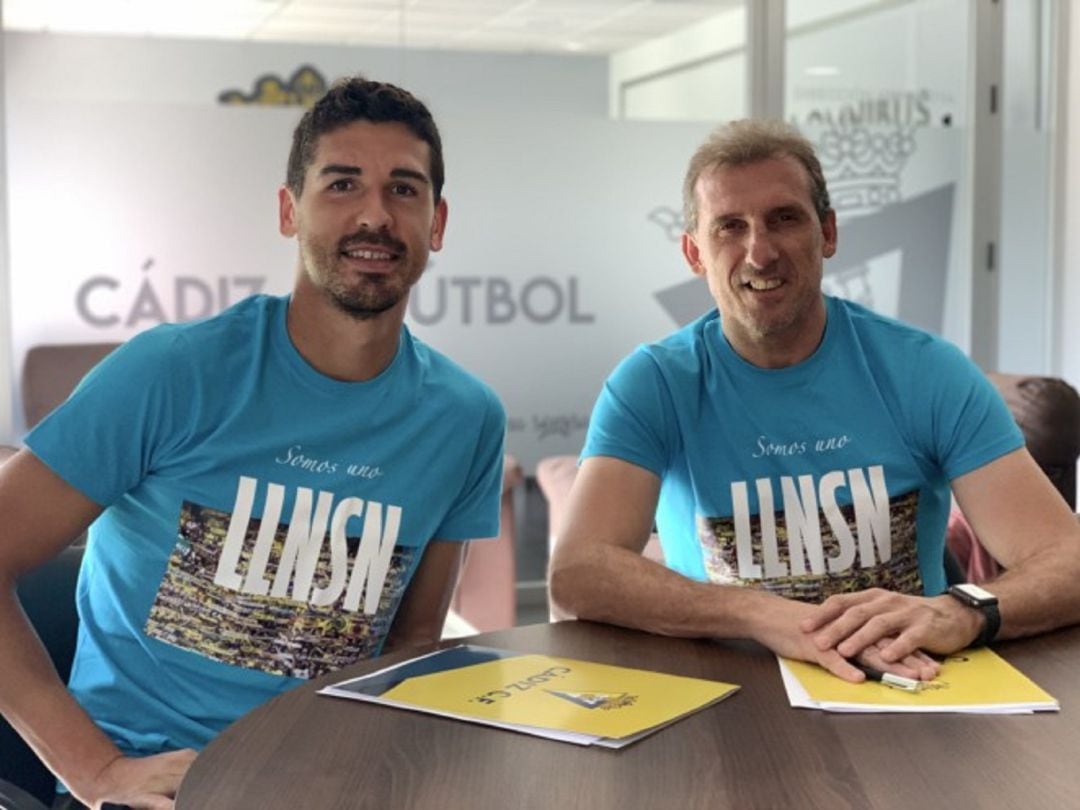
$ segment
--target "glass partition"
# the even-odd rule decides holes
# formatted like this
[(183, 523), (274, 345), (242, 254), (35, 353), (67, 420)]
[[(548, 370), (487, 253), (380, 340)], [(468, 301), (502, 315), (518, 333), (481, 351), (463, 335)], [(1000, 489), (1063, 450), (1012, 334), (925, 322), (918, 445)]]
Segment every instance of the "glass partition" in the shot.
[(839, 253), (826, 264), (825, 289), (943, 335), (966, 348), (968, 342), (969, 262), (965, 234), (970, 222), (970, 207), (965, 198), (967, 156), (968, 4), (951, 0), (909, 0), (905, 2), (848, 1), (809, 4), (787, 0), (786, 115), (816, 143), (840, 220)]

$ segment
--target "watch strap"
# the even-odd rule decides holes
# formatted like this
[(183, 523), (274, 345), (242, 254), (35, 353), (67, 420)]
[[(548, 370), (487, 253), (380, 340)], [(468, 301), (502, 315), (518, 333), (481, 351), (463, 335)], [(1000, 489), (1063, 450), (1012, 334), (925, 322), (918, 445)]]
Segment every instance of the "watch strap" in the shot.
[(954, 584), (948, 588), (947, 593), (961, 603), (982, 613), (984, 618), (984, 623), (982, 629), (972, 643), (971, 647), (983, 647), (995, 640), (999, 631), (1001, 622), (998, 601), (992, 594), (979, 587), (966, 584)]
[(984, 626), (979, 634), (972, 643), (971, 647), (982, 647), (987, 645), (995, 640), (999, 631), (1001, 622), (999, 607), (997, 603), (985, 604), (976, 607), (983, 613), (985, 620)]

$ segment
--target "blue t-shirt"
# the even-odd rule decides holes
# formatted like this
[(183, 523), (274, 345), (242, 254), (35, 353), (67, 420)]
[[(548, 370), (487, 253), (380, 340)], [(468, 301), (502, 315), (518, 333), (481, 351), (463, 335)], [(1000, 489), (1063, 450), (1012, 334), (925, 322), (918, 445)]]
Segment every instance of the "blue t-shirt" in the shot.
[(816, 602), (834, 593), (874, 587), (931, 595), (944, 591), (943, 548), (950, 498), (949, 481), (1023, 445), (1023, 437), (992, 384), (957, 348), (943, 340), (843, 300), (826, 297), (827, 325), (821, 345), (804, 362), (782, 369), (762, 369), (742, 360), (723, 336), (719, 314), (714, 311), (658, 343), (641, 347), (616, 367), (594, 408), (583, 456), (614, 456), (654, 472), (662, 481), (656, 521), (666, 561), (672, 569), (696, 580), (763, 587), (789, 597)]
[(428, 540), (464, 540), (498, 534), (505, 413), (491, 390), (402, 328), (396, 358), (378, 377), (366, 382), (340, 382), (318, 373), (298, 353), (285, 330), (288, 299), (257, 295), (202, 323), (157, 327), (130, 340), (94, 369), (65, 403), (29, 434), (28, 447), (64, 480), (107, 509), (92, 525), (76, 594), (81, 623), (70, 688), (87, 712), (127, 754), (148, 754), (186, 747), (200, 748), (237, 717), (300, 681), (378, 654)]

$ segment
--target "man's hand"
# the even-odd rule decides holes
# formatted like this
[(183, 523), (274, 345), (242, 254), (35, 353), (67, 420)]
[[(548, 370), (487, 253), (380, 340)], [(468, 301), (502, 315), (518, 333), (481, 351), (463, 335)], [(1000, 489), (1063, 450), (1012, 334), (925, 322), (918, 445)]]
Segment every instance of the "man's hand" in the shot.
[[(813, 634), (803, 628), (812, 624), (824, 606), (816, 606), (779, 597), (769, 599), (768, 608), (760, 611), (760, 621), (756, 622), (754, 638), (779, 655), (789, 658), (818, 664), (840, 678), (855, 683), (865, 681), (866, 675), (846, 659), (852, 657), (861, 663), (886, 672), (914, 679), (929, 680), (936, 676), (939, 668), (935, 661), (917, 649), (894, 660), (884, 659), (880, 645), (872, 643), (847, 653), (831, 645), (821, 646)], [(884, 639), (887, 645), (891, 639)]]
[(835, 595), (827, 599), (800, 622), (800, 630), (812, 635), (814, 646), (820, 651), (834, 651), (841, 656), (855, 656), (870, 648), (876, 648), (875, 654), (884, 665), (903, 661), (923, 650), (946, 655), (967, 646), (977, 637), (981, 627), (982, 618), (976, 610), (966, 607), (950, 596), (926, 597), (905, 595), (876, 588), (849, 594)]
[(105, 803), (125, 805), (136, 810), (172, 810), (176, 793), (183, 778), (196, 756), (196, 752), (190, 748), (141, 758), (122, 757), (112, 761), (97, 775), (92, 797), (75, 794), (78, 798), (95, 810), (100, 810)]

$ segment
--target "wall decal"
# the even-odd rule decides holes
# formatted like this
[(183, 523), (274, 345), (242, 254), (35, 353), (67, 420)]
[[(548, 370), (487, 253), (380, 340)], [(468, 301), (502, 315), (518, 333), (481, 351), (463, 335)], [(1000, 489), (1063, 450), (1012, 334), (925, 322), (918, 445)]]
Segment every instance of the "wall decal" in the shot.
[(294, 106), (310, 107), (324, 94), (327, 88), (326, 80), (317, 69), (309, 65), (303, 65), (294, 71), (291, 77), (286, 81), (273, 74), (265, 74), (257, 79), (250, 95), (236, 89), (222, 91), (218, 96), (219, 103), (227, 105)]

